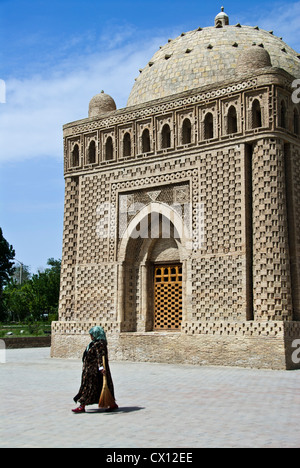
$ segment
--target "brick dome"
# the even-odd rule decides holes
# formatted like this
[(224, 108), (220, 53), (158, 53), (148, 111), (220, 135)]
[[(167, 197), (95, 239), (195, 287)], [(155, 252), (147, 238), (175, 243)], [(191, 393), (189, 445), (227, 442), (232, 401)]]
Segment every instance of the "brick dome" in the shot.
[(249, 73), (249, 67), (251, 71), (257, 70), (261, 68), (266, 68), (272, 66), (270, 55), (265, 49), (261, 47), (254, 44), (251, 48), (246, 49), (241, 52), (237, 60), (236, 73)]
[(115, 102), (112, 97), (102, 91), (102, 92), (98, 94), (92, 98), (89, 104), (89, 117), (96, 117), (102, 114), (104, 114), (108, 112), (116, 110), (116, 106)]
[(253, 68), (252, 63), (260, 68), (266, 65), (284, 69), (295, 77), (300, 77), (300, 56), (290, 47), (272, 33), (255, 27), (236, 25), (229, 25), (229, 17), (223, 12), (216, 17), (214, 27), (201, 28), (185, 33), (172, 40), (158, 50), (140, 73), (133, 87), (126, 106), (132, 106), (178, 93), (205, 85), (209, 85), (226, 80), (231, 80), (246, 69), (250, 72)]

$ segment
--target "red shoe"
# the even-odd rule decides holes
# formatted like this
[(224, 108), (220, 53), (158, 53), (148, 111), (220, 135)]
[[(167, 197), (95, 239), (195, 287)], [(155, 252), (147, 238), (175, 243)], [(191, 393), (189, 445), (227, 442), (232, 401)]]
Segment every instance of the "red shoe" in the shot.
[(72, 412), (77, 413), (77, 414), (80, 413), (84, 413), (85, 411), (85, 407), (81, 405), (82, 406), (77, 407), (79, 408), (73, 409), (72, 408)]

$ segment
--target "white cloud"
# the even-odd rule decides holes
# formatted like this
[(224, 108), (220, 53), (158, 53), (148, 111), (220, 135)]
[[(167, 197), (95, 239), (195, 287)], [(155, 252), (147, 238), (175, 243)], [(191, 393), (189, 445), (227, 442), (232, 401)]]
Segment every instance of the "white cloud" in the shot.
[(125, 107), (129, 94), (134, 82), (134, 77), (138, 75), (138, 69), (144, 66), (158, 46), (158, 39), (153, 39), (150, 43), (140, 44), (131, 43), (115, 49), (111, 49), (113, 42), (119, 44), (122, 36), (118, 35), (115, 40), (111, 39), (105, 51), (84, 56), (74, 56), (66, 62), (62, 62), (46, 76), (37, 75), (24, 79), (11, 79), (6, 82), (6, 104), (0, 104), (0, 163), (44, 156), (62, 158), (62, 125), (68, 122), (88, 117), (88, 107), (90, 99), (96, 94), (103, 90), (114, 98), (118, 108)]
[(268, 31), (272, 30), (276, 36), (282, 37), (284, 42), (285, 42), (296, 50), (300, 52), (300, 30), (299, 26), (300, 10), (300, 1), (293, 2), (289, 1), (284, 2), (276, 2), (272, 3), (272, 7), (265, 11), (263, 10), (264, 6), (257, 6), (252, 13), (248, 13), (240, 22), (244, 24), (258, 25), (259, 27)]

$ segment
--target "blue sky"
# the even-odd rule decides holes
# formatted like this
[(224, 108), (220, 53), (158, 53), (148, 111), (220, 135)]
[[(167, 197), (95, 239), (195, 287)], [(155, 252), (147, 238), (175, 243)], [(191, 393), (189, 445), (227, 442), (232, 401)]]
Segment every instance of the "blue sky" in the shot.
[[(164, 0), (138, 1), (54, 0), (47, 2), (40, 0), (0, 0), (0, 79), (6, 84), (6, 103), (0, 103), (0, 225), (6, 238), (15, 247), (17, 259), (30, 267), (32, 273), (45, 267), (48, 257), (61, 258), (62, 243), (64, 190), (62, 144), (62, 124), (87, 117), (89, 100), (103, 89), (115, 99), (118, 108), (125, 107), (134, 79), (160, 46), (185, 31), (213, 25), (214, 18), (222, 6), (222, 2)], [(229, 15), (231, 24), (241, 23), (271, 30), (300, 53), (300, 1), (253, 1), (224, 1), (225, 12)]]

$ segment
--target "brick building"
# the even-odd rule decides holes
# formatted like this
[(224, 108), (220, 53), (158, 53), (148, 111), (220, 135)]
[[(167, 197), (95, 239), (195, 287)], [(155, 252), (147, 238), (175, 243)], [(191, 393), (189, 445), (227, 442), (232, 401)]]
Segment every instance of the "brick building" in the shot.
[(160, 48), (141, 71), (131, 91), (126, 108), (117, 109), (114, 100), (102, 91), (90, 101), (88, 118), (64, 125), (65, 210), (59, 320), (52, 326), (52, 356), (79, 356), (89, 339), (87, 330), (99, 323), (107, 331), (111, 358), (120, 359), (217, 365), (233, 365), (278, 368), (299, 368), (295, 353), (295, 340), (300, 339), (300, 106), (293, 97), (295, 78), (300, 78), (300, 56), (279, 38), (257, 27), (230, 25), (228, 16), (222, 11), (215, 19), (214, 26), (183, 33)]

